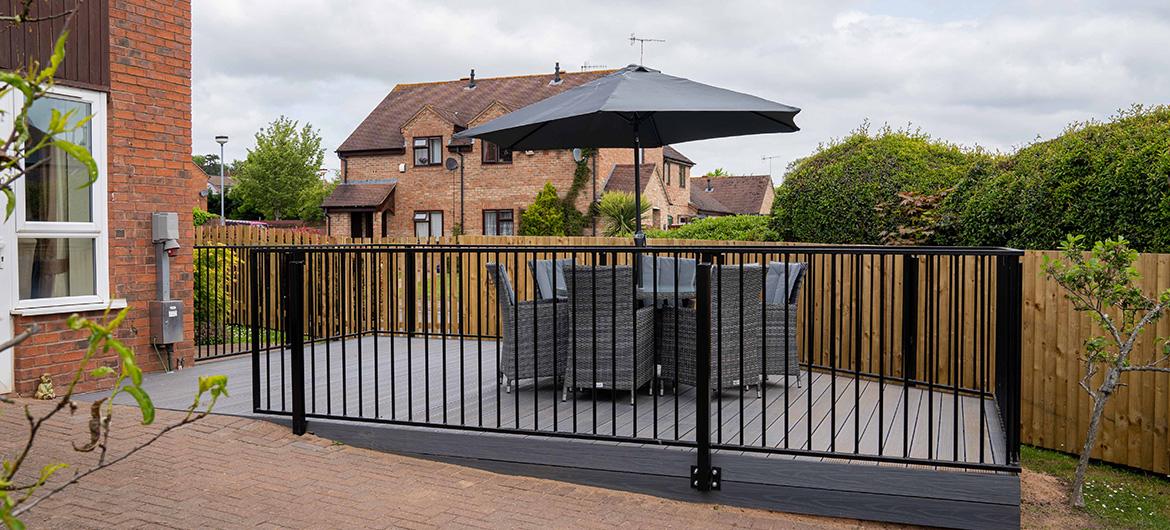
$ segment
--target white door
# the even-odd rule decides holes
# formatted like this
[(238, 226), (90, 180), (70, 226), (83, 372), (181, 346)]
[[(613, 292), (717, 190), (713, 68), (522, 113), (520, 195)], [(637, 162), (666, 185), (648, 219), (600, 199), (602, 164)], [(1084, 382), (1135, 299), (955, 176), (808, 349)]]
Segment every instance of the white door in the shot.
[[(16, 262), (15, 219), (4, 219), (6, 200), (0, 193), (0, 287), (0, 324), (0, 344), (13, 338), (13, 325), (11, 311), (17, 295), (13, 286), (17, 285)], [(14, 388), (14, 365), (12, 349), (0, 352), (0, 395), (12, 392)], [(14, 97), (9, 94), (0, 98), (0, 120), (0, 133), (6, 138), (11, 130), (11, 114), (14, 109)]]

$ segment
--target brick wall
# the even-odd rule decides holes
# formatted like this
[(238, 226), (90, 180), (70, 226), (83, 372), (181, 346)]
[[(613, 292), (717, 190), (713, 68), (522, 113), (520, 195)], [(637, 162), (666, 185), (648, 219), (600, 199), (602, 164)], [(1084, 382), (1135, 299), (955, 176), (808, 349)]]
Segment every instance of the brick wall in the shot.
[[(182, 250), (172, 261), (172, 296), (185, 302), (184, 329), (188, 340), (176, 346), (175, 356), (189, 366), (193, 363), (192, 322), (192, 207), (196, 204), (203, 177), (191, 172), (191, 0), (114, 0), (110, 6), (111, 85), (108, 101), (108, 174), (110, 291), (113, 298), (125, 298), (132, 309), (118, 336), (135, 351), (138, 364), (148, 370), (160, 369), (160, 363), (150, 344), (147, 302), (156, 298), (154, 253), (151, 243), (151, 212), (178, 211)], [(85, 334), (66, 329), (66, 314), (16, 318), (17, 330), (36, 322), (44, 331), (14, 350), (16, 391), (31, 394), (41, 373), (50, 373), (60, 389), (86, 349)], [(87, 391), (108, 385), (112, 380), (85, 381), (80, 388)], [(101, 363), (116, 366), (116, 357), (100, 359)], [(85, 315), (100, 318), (100, 312)]]

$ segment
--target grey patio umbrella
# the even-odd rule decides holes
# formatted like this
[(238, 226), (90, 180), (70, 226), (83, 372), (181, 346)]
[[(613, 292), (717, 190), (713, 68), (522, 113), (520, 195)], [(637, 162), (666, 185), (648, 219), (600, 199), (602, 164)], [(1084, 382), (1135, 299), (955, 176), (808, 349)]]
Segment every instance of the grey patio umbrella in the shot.
[[(456, 133), (454, 138), (479, 138), (512, 150), (531, 150), (585, 147), (628, 147), (634, 149), (635, 202), (640, 205), (641, 149), (695, 140), (755, 134), (793, 132), (799, 130), (792, 120), (800, 109), (753, 96), (668, 75), (641, 65), (631, 65), (618, 71), (504, 115), (485, 124)], [(635, 242), (641, 244), (645, 241), (639, 217)]]

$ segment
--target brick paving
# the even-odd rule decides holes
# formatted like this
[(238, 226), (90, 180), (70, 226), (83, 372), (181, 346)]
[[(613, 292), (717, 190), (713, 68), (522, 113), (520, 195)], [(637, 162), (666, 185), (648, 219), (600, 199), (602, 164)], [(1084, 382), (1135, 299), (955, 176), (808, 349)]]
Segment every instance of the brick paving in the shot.
[[(344, 446), (310, 435), (294, 437), (287, 427), (256, 419), (216, 415), (172, 432), (125, 461), (95, 474), (23, 515), (30, 528), (232, 528), (241, 527), (286, 528), (322, 527), (339, 528), (573, 528), (644, 527), (853, 528), (890, 526), (684, 502), (555, 481), (505, 475), (465, 467)], [(96, 460), (96, 455), (75, 453), (69, 443), (84, 439), (88, 407), (84, 403), (76, 415), (61, 414), (43, 428), (27, 472), (50, 462), (67, 462), (82, 470)], [(109, 455), (114, 458), (182, 416), (176, 411), (159, 411), (155, 425), (144, 427), (135, 422), (136, 409), (118, 406)], [(0, 454), (7, 458), (22, 443), (27, 432), (23, 417), (12, 405), (0, 405)], [(24, 401), (33, 404), (34, 411), (48, 409), (44, 403)]]

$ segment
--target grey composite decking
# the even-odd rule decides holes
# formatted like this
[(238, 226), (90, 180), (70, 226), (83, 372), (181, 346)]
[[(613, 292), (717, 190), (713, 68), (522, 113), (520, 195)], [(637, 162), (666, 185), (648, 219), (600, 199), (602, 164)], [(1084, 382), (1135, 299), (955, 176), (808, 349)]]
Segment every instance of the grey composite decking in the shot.
[[(492, 341), (389, 338), (384, 336), (306, 345), (307, 411), (311, 414), (446, 425), (631, 437), (651, 443), (657, 440), (694, 441), (695, 391), (686, 385), (653, 396), (644, 387), (631, 407), (628, 393), (602, 389), (573, 392), (562, 402), (562, 389), (549, 379), (523, 381), (508, 394), (496, 381), (496, 343)], [(772, 377), (757, 398), (755, 390), (728, 385), (713, 397), (712, 441), (737, 446), (835, 452), (844, 455), (880, 455), (965, 462), (1006, 463), (1005, 441), (995, 401), (873, 379), (817, 370), (801, 372), (799, 387), (793, 378)], [(251, 355), (201, 363), (175, 374), (149, 374), (145, 384), (160, 408), (180, 408), (189, 406), (197, 375), (213, 373), (228, 374), (231, 395), (216, 406), (219, 413), (252, 414)], [(272, 411), (291, 411), (291, 363), (286, 352), (261, 353), (261, 409)], [(590, 374), (577, 374), (582, 381), (592, 384)], [(771, 458), (792, 458), (772, 452)]]

